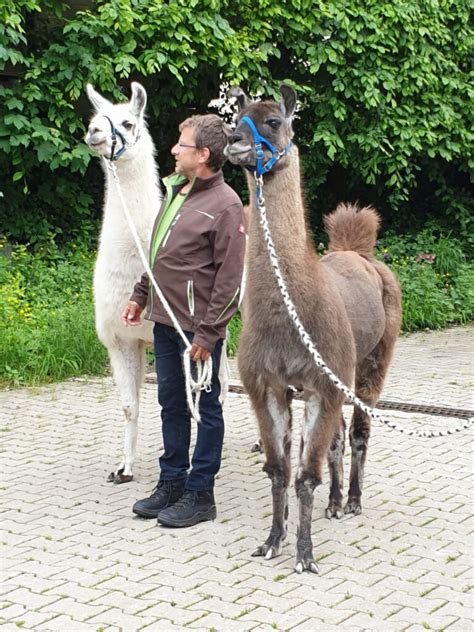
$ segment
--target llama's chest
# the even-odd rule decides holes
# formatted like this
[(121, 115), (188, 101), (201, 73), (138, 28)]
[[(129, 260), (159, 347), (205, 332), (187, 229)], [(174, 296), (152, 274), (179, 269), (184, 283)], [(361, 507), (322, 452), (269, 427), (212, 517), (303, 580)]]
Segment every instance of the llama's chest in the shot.
[[(94, 273), (94, 290), (97, 298), (103, 292), (109, 295), (113, 294), (122, 297), (130, 293), (134, 285), (140, 278), (144, 271), (144, 267), (137, 248), (134, 242), (125, 238), (124, 239), (112, 241), (111, 240), (101, 241), (96, 261)], [(145, 257), (148, 257), (148, 242), (143, 246)]]

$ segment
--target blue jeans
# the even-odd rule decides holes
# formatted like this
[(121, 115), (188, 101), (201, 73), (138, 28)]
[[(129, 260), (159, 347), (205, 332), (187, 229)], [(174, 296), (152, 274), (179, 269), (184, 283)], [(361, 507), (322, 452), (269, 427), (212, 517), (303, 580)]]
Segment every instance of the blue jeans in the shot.
[[(185, 489), (197, 491), (213, 490), (214, 479), (220, 467), (224, 432), (224, 423), (221, 404), (219, 400), (221, 389), (218, 375), (223, 341), (219, 340), (216, 344), (212, 357), (213, 367), (212, 386), (210, 392), (202, 391), (199, 406), (201, 421), (197, 425), (197, 437), (191, 464), (192, 468), (188, 475), (190, 465), (189, 454), (191, 427), (191, 418), (187, 403), (182, 358), (185, 347), (184, 342), (173, 327), (156, 323), (154, 329), (155, 360), (158, 384), (158, 400), (161, 406), (162, 431), (164, 447), (164, 452), (159, 459), (160, 470), (160, 480), (186, 480)], [(193, 337), (192, 332), (184, 332), (191, 342)]]

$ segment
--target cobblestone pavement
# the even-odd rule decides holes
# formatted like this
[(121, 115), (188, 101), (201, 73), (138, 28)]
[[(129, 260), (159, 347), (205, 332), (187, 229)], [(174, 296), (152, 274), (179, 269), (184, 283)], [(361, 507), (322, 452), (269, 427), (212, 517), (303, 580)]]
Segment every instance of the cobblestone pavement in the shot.
[[(183, 530), (169, 530), (131, 515), (131, 504), (155, 487), (161, 439), (154, 385), (144, 387), (138, 455), (134, 483), (118, 486), (104, 482), (108, 471), (118, 463), (122, 439), (122, 423), (117, 394), (110, 379), (68, 382), (42, 388), (0, 392), (2, 443), (2, 628), (57, 631), (210, 630), (224, 631), (267, 630), (472, 630), (472, 431), (430, 440), (407, 437), (378, 425), (373, 430), (366, 473), (363, 515), (329, 521), (323, 517), (328, 493), (327, 482), (315, 492), (313, 537), (320, 575), (293, 573), (295, 534), (295, 495), (290, 490), (290, 534), (280, 556), (269, 562), (249, 555), (268, 535), (271, 512), (270, 483), (262, 471), (263, 457), (249, 452), (257, 433), (247, 397), (230, 395), (225, 405), (227, 427), (223, 463), (216, 487), (218, 520)], [(383, 399), (472, 408), (473, 328), (458, 328), (438, 333), (423, 333), (400, 338)], [(386, 415), (402, 424), (431, 428), (459, 425), (461, 420), (385, 411)], [(303, 404), (296, 402), (294, 453)]]

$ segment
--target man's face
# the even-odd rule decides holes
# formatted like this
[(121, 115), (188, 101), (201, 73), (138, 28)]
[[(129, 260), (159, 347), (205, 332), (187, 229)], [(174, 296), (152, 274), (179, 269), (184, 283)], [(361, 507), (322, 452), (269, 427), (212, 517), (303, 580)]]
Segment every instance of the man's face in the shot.
[(175, 171), (183, 175), (190, 181), (196, 174), (196, 172), (200, 165), (201, 150), (196, 149), (194, 137), (194, 130), (189, 127), (185, 127), (181, 133), (178, 142), (172, 147), (171, 152), (175, 159)]

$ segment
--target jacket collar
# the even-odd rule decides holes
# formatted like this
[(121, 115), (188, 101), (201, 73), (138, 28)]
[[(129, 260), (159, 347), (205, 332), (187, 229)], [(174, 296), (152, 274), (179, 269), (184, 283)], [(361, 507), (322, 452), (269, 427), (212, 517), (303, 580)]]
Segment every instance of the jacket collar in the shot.
[[(208, 189), (218, 185), (224, 182), (223, 172), (220, 170), (212, 176), (208, 178), (202, 178), (196, 177), (193, 179), (191, 191), (195, 191)], [(169, 176), (164, 178), (163, 182), (167, 188), (169, 187), (181, 186), (185, 184), (187, 180), (182, 174), (174, 173)]]

